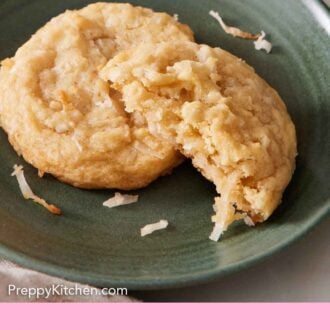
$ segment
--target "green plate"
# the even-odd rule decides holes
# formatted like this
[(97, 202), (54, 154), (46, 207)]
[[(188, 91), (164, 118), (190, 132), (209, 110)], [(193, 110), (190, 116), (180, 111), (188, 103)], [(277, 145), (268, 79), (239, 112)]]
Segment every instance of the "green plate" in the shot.
[[(188, 162), (177, 168), (171, 176), (161, 178), (148, 187), (137, 192), (140, 196), (139, 203), (115, 209), (106, 209), (101, 203), (112, 195), (114, 191), (88, 191), (80, 190), (59, 182), (50, 176), (38, 180), (36, 170), (19, 158), (8, 143), (5, 133), (0, 130), (0, 253), (6, 258), (27, 267), (69, 279), (101, 286), (119, 286), (134, 289), (149, 289), (175, 287), (206, 281), (243, 268), (264, 258), (279, 250), (304, 233), (321, 219), (329, 216), (330, 140), (330, 60), (329, 17), (326, 7), (317, 1), (274, 0), (251, 0), (247, 1), (219, 0), (196, 1), (190, 0), (140, 0), (132, 3), (179, 15), (180, 21), (189, 24), (195, 32), (197, 41), (224, 48), (244, 59), (281, 94), (296, 125), (299, 145), (296, 173), (283, 198), (283, 202), (268, 222), (251, 229), (238, 222), (228, 230), (217, 244), (208, 239), (212, 226), (210, 219), (215, 191), (213, 185), (201, 177)], [(0, 58), (11, 56), (20, 45), (38, 28), (52, 17), (68, 8), (80, 8), (90, 1), (76, 0), (2, 0), (0, 4)], [(252, 42), (234, 38), (225, 34), (216, 21), (207, 14), (211, 9), (219, 11), (228, 23), (253, 32), (265, 30), (274, 46), (271, 54), (255, 50)], [(32, 202), (23, 200), (16, 181), (10, 174), (14, 163), (24, 164), (28, 181), (35, 192), (62, 208), (64, 214), (58, 218)], [(140, 237), (140, 228), (144, 225), (155, 221), (163, 217), (171, 221), (168, 230), (160, 231), (144, 238)]]

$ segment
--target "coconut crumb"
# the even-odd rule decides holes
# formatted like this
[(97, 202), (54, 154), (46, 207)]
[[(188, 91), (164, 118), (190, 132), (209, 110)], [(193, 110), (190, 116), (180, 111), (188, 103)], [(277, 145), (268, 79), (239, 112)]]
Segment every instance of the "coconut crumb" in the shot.
[(81, 145), (75, 135), (74, 134), (71, 138), (74, 143), (75, 144), (77, 148), (80, 153), (84, 150), (83, 149)]
[(220, 237), (222, 234), (224, 230), (223, 225), (220, 223), (215, 223), (213, 230), (209, 237), (210, 240), (217, 242), (220, 238)]
[(251, 227), (255, 226), (255, 224), (251, 217), (247, 216), (244, 218), (244, 221), (246, 225)]
[(168, 227), (168, 221), (166, 220), (160, 220), (159, 222), (150, 224), (147, 225), (142, 228), (141, 229), (141, 237), (143, 237), (152, 233), (155, 231), (164, 229)]
[(34, 194), (27, 182), (24, 175), (23, 166), (19, 166), (15, 164), (14, 166), (14, 170), (11, 176), (16, 176), (19, 186), (20, 189), (24, 198), (33, 200), (36, 203), (41, 205), (47, 209), (51, 213), (56, 215), (60, 215), (61, 213), (61, 209), (52, 204), (48, 204), (45, 200)]
[(221, 17), (218, 12), (211, 10), (209, 13), (209, 15), (216, 19), (224, 31), (228, 34), (230, 34), (234, 36), (235, 37), (237, 37), (250, 40), (258, 40), (258, 38), (262, 35), (260, 34), (251, 34), (253, 33), (243, 31), (238, 28), (230, 26), (229, 26), (226, 24), (225, 23)]
[(43, 177), (45, 173), (45, 172), (39, 169), (38, 170), (38, 176), (39, 178), (43, 178)]
[(266, 35), (264, 31), (261, 31), (261, 34), (259, 38), (255, 41), (254, 42), (254, 46), (256, 50), (264, 50), (268, 53), (270, 53), (272, 49), (272, 44), (267, 40), (265, 38)]
[(114, 196), (104, 202), (103, 205), (109, 208), (112, 208), (124, 205), (135, 203), (138, 201), (139, 196), (137, 195), (127, 195), (116, 192)]

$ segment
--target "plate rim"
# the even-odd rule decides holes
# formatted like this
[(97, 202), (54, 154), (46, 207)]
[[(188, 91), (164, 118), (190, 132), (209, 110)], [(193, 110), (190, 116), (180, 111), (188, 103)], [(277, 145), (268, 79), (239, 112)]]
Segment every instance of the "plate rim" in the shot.
[[(27, 255), (14, 249), (8, 247), (0, 243), (0, 256), (9, 261), (13, 262), (22, 267), (67, 280), (72, 282), (76, 282), (91, 285), (98, 287), (106, 287), (125, 288), (132, 291), (168, 289), (172, 289), (192, 286), (211, 282), (226, 276), (243, 270), (259, 263), (281, 251), (304, 236), (314, 227), (319, 223), (330, 217), (330, 205), (325, 201), (325, 211), (318, 216), (314, 216), (308, 223), (293, 235), (268, 249), (267, 251), (263, 251), (250, 257), (231, 264), (223, 268), (207, 271), (198, 272), (193, 274), (176, 276), (164, 279), (135, 279), (137, 280), (123, 279), (119, 280), (110, 276), (99, 275), (92, 273), (83, 271), (77, 271), (72, 268), (56, 265)], [(318, 210), (323, 209), (320, 206)]]

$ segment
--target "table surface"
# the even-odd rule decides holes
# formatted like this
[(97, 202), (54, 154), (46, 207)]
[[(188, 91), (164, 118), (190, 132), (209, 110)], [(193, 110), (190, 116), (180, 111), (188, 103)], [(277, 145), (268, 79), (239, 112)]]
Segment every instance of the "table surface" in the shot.
[(211, 283), (187, 288), (170, 290), (131, 292), (129, 293), (135, 297), (144, 301), (169, 302), (311, 302), (330, 302), (330, 220), (328, 219), (318, 225), (292, 245), (261, 263), (253, 267), (220, 279)]

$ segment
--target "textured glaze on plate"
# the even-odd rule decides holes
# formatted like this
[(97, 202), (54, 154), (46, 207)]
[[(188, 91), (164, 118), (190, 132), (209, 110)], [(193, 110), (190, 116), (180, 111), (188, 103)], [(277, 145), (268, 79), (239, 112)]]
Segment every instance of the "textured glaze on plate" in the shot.
[[(169, 1), (165, 0), (157, 1), (131, 1), (157, 10), (178, 14), (181, 21), (190, 25), (195, 32), (197, 41), (221, 47), (244, 59), (281, 94), (296, 125), (298, 137), (298, 151), (297, 168), (292, 181), (285, 193), (283, 202), (267, 223), (251, 229), (239, 223), (226, 232), (219, 243), (210, 242), (207, 238), (212, 228), (210, 220), (215, 192), (213, 186), (205, 180), (187, 163), (176, 169), (173, 175), (161, 178), (147, 188), (136, 192), (141, 196), (138, 203), (115, 209), (108, 209), (102, 206), (102, 202), (112, 195), (113, 191), (83, 191), (61, 183), (49, 176), (38, 180), (36, 170), (24, 163), (15, 153), (9, 145), (5, 134), (1, 131), (0, 168), (0, 253), (5, 257), (26, 266), (70, 279), (98, 285), (123, 286), (133, 289), (161, 288), (185, 285), (204, 281), (242, 268), (271, 254), (301, 235), (315, 223), (329, 214), (330, 109), (329, 84), (330, 69), (328, 59), (330, 48), (329, 37), (303, 2), (293, 1), (250, 0), (246, 1)], [(39, 27), (52, 17), (67, 8), (83, 7), (89, 1), (9, 0), (0, 3), (0, 58), (11, 56), (20, 45)], [(233, 38), (222, 31), (217, 22), (208, 15), (210, 9), (219, 11), (229, 25), (235, 25), (252, 32), (263, 30), (269, 35), (274, 47), (270, 55), (254, 50), (252, 42)], [(63, 215), (59, 217), (50, 215), (46, 210), (22, 198), (15, 180), (10, 175), (14, 163), (24, 164), (28, 181), (35, 192), (63, 209)], [(163, 218), (169, 219), (170, 227), (143, 238), (140, 237), (140, 227)], [(326, 15), (326, 9), (320, 5), (320, 9)]]

